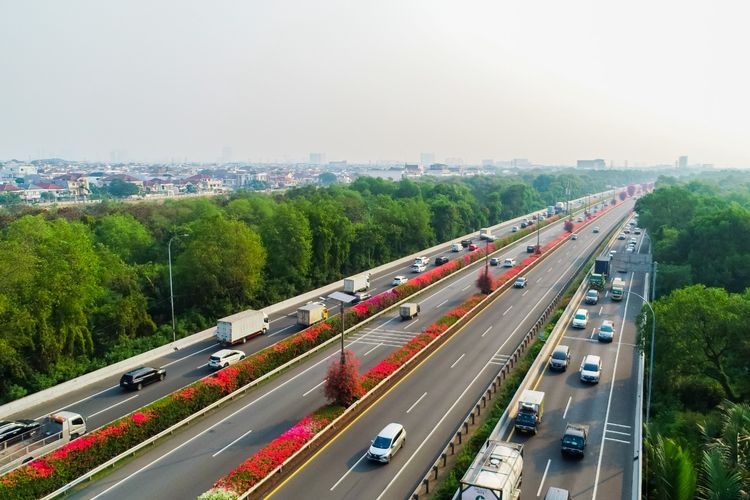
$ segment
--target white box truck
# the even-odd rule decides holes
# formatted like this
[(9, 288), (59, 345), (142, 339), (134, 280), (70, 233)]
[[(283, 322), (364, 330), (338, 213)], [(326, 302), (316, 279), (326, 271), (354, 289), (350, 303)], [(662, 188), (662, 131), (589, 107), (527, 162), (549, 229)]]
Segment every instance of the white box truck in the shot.
[(461, 479), (460, 488), (461, 500), (474, 500), (480, 498), (488, 500), (517, 500), (520, 496), (521, 490), (523, 459), (523, 444), (492, 440), (488, 440), (483, 449), (475, 458), (468, 470)]
[(419, 305), (415, 303), (405, 303), (400, 305), (400, 316), (402, 320), (412, 319), (414, 317), (418, 315), (421, 309)]
[(622, 300), (624, 293), (626, 283), (623, 279), (619, 277), (615, 277), (612, 283), (611, 296), (610, 294), (612, 300), (617, 301)]
[(519, 399), (517, 413), (515, 421), (515, 428), (520, 431), (536, 434), (542, 421), (543, 413), (544, 392), (525, 389), (522, 393)]
[(259, 335), (267, 333), (269, 326), (269, 319), (264, 311), (247, 310), (218, 320), (215, 335), (218, 340), (226, 345), (230, 345), (245, 342), (250, 338)]
[(304, 326), (310, 326), (328, 318), (329, 312), (326, 306), (321, 303), (310, 303), (297, 309), (297, 323)]
[(44, 418), (37, 429), (31, 433), (22, 441), (6, 448), (0, 454), (0, 474), (4, 474), (32, 460), (51, 452), (86, 433), (86, 425), (85, 420), (80, 414), (67, 411), (59, 411)]
[(347, 293), (353, 294), (357, 292), (364, 291), (368, 290), (370, 286), (370, 273), (365, 273), (358, 275), (347, 278), (344, 279), (344, 292)]

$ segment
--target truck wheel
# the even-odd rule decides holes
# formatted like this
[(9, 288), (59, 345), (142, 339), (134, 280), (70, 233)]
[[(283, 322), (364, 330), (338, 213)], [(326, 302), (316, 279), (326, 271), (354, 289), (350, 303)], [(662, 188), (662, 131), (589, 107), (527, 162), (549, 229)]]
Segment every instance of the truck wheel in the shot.
[(137, 384), (136, 389), (138, 391), (140, 391), (142, 389), (143, 385), (144, 384), (141, 383)]
[(222, 366), (222, 368), (226, 368), (230, 365), (227, 363), (226, 363)]

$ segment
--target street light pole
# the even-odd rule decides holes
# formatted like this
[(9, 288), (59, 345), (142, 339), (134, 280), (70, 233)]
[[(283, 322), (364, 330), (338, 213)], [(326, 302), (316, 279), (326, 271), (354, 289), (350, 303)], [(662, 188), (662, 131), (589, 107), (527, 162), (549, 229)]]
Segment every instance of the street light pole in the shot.
[(341, 353), (340, 362), (341, 366), (345, 366), (345, 352), (344, 347), (345, 325), (345, 318), (344, 301), (340, 301), (342, 330), (341, 333)]
[(173, 289), (172, 267), (171, 256), (171, 245), (173, 240), (178, 237), (185, 237), (189, 235), (185, 234), (179, 234), (171, 237), (168, 242), (168, 254), (169, 276), (170, 293), (171, 311), (172, 322), (173, 344), (175, 343), (176, 339), (175, 316), (174, 310)]

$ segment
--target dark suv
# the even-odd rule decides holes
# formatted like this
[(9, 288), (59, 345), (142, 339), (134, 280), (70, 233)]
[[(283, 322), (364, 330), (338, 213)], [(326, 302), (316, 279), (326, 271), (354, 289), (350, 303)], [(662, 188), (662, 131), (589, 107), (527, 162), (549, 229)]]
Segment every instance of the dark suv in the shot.
[(142, 367), (126, 373), (120, 378), (120, 386), (125, 389), (130, 389), (141, 390), (144, 386), (154, 382), (163, 380), (166, 376), (166, 372), (164, 369), (160, 369), (148, 367)]
[(449, 258), (444, 256), (437, 256), (435, 260), (435, 264), (436, 266), (445, 264), (445, 263), (449, 262)]
[(462, 247), (466, 248), (467, 247), (472, 243), (472, 239), (470, 237), (469, 239), (465, 239), (460, 242), (462, 246)]

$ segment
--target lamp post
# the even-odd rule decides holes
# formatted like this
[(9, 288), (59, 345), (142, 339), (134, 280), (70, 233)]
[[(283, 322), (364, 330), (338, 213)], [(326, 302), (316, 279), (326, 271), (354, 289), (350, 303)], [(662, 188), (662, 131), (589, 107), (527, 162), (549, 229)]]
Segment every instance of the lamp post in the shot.
[(168, 242), (168, 252), (169, 274), (170, 293), (171, 311), (172, 325), (173, 341), (173, 345), (176, 340), (175, 315), (174, 311), (173, 288), (172, 270), (171, 255), (171, 245), (173, 240), (178, 237), (187, 237), (189, 234), (179, 234), (171, 237)]
[(654, 342), (655, 334), (656, 316), (653, 308), (650, 302), (642, 296), (634, 292), (630, 291), (627, 293), (634, 295), (642, 300), (650, 309), (652, 316), (652, 327), (650, 344), (649, 365), (648, 388), (646, 407), (646, 423), (648, 426), (650, 414), (650, 404), (652, 391), (653, 369)]

